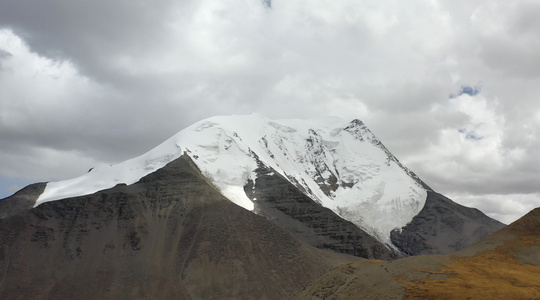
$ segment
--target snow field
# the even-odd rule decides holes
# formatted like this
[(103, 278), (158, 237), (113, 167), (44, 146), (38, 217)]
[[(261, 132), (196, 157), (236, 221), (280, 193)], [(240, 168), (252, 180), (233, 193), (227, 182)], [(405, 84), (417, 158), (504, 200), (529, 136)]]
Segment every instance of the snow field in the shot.
[[(424, 207), (427, 192), (398, 165), (389, 156), (377, 143), (376, 137), (361, 123), (348, 122), (338, 118), (321, 118), (305, 120), (269, 120), (257, 114), (242, 116), (214, 117), (195, 123), (143, 155), (112, 166), (95, 168), (90, 172), (73, 179), (48, 183), (44, 192), (38, 199), (35, 206), (48, 201), (89, 194), (112, 187), (120, 183), (131, 184), (185, 153), (189, 155), (208, 179), (231, 201), (248, 210), (254, 210), (254, 204), (246, 195), (243, 188), (248, 180), (256, 181), (257, 160), (302, 187), (312, 199), (365, 230), (385, 243), (390, 244), (390, 231), (404, 226)], [(325, 193), (321, 187), (330, 186), (332, 179), (337, 181), (338, 189)]]

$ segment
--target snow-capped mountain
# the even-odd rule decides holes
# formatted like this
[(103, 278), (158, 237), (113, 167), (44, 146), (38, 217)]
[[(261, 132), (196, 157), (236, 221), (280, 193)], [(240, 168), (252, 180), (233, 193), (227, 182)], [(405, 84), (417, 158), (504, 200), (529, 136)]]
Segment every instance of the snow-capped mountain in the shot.
[(0, 299), (117, 299), (121, 298), (162, 299), (206, 299), (214, 297), (237, 299), (291, 299), (308, 284), (338, 265), (360, 259), (394, 260), (404, 256), (424, 254), (449, 254), (475, 243), (504, 226), (475, 209), (461, 206), (433, 191), (409, 170), (404, 167), (359, 120), (347, 121), (336, 118), (272, 121), (258, 115), (209, 118), (188, 127), (145, 154), (113, 166), (97, 167), (77, 178), (56, 182), (31, 184), (0, 202)]
[(112, 187), (120, 183), (133, 184), (144, 176), (157, 170), (184, 154), (189, 155), (201, 171), (219, 190), (227, 199), (248, 210), (253, 210), (256, 199), (250, 199), (244, 188), (247, 183), (257, 181), (256, 169), (262, 165), (279, 174), (296, 186), (314, 201), (327, 208), (371, 234), (385, 244), (390, 245), (390, 232), (406, 225), (423, 209), (429, 188), (413, 173), (402, 165), (360, 120), (348, 121), (333, 117), (302, 120), (270, 120), (259, 115), (253, 114), (242, 116), (214, 117), (196, 123), (181, 131), (145, 154), (113, 166), (96, 168), (81, 176), (73, 179), (48, 183), (34, 206), (50, 201), (89, 194)]

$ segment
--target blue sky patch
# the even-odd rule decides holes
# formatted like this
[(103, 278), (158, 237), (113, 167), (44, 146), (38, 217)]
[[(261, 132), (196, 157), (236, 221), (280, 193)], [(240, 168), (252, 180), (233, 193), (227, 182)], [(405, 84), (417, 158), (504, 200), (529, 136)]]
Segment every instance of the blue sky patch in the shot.
[(21, 189), (27, 185), (33, 183), (32, 181), (21, 179), (8, 177), (0, 175), (0, 199), (10, 196), (15, 192)]
[(471, 140), (473, 140), (478, 141), (483, 139), (485, 137), (477, 135), (475, 132), (470, 132), (468, 133), (467, 133), (465, 138)]
[(472, 97), (473, 97), (479, 94), (480, 92), (480, 87), (474, 86), (476, 87), (465, 85), (463, 85), (457, 94), (450, 94), (449, 98), (455, 98), (460, 96), (464, 94), (466, 94)]
[(471, 140), (478, 141), (483, 139), (485, 137), (479, 135), (473, 131), (466, 131), (468, 130), (461, 128), (463, 129), (458, 129), (458, 131), (459, 133), (464, 134), (466, 139)]

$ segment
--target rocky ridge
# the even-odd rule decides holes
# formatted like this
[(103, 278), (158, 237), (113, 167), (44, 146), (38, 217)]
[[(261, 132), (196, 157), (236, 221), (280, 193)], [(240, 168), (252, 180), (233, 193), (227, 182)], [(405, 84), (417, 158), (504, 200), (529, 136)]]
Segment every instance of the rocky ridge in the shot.
[(428, 191), (426, 203), (423, 209), (405, 227), (391, 231), (391, 241), (403, 254), (411, 256), (425, 254), (449, 254), (455, 252), (475, 243), (485, 238), (495, 231), (504, 227), (505, 225), (498, 221), (490, 218), (477, 209), (467, 207), (457, 204), (446, 197), (433, 191)]
[(26, 212), (14, 213), (0, 220), (0, 299), (148, 299), (152, 298), (173, 299), (289, 299), (303, 286), (336, 264), (350, 260), (354, 257), (317, 249), (298, 239), (267, 220), (234, 204), (220, 194), (201, 173), (189, 157), (184, 156), (129, 186), (121, 185), (89, 195), (44, 203)]

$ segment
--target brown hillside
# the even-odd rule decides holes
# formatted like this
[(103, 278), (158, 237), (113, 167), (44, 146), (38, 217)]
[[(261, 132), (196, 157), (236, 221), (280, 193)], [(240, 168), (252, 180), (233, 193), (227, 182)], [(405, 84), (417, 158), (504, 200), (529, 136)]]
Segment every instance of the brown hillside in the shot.
[(302, 242), (269, 221), (238, 206), (222, 196), (206, 179), (187, 157), (182, 157), (131, 186), (121, 185), (92, 195), (45, 203), (27, 212), (0, 219), (0, 299), (289, 299), (301, 287), (311, 282), (334, 266), (354, 258), (319, 249)]
[(444, 256), (421, 256), (406, 258), (391, 262), (357, 262), (338, 267), (323, 276), (299, 295), (297, 299), (540, 299), (540, 209), (537, 208), (507, 227), (497, 232), (486, 239), (454, 255)]

